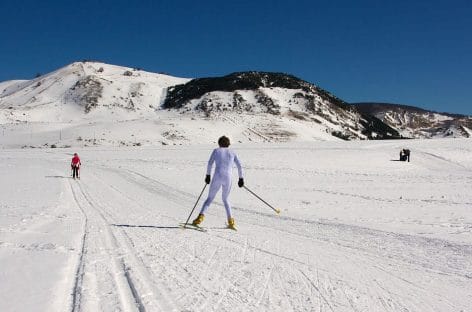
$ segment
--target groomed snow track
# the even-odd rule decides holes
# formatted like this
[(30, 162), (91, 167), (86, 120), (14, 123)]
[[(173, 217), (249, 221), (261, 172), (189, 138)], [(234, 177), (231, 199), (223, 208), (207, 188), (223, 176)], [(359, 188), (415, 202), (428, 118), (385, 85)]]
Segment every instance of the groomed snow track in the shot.
[[(172, 302), (159, 290), (153, 281), (149, 279), (149, 273), (139, 259), (135, 256), (136, 252), (130, 243), (128, 238), (121, 229), (112, 226), (113, 222), (111, 217), (100, 203), (93, 199), (81, 184), (79, 180), (70, 182), (71, 190), (77, 205), (85, 216), (83, 245), (79, 259), (75, 281), (71, 311), (88, 311), (94, 300), (100, 302), (103, 295), (101, 285), (118, 292), (114, 308), (123, 311), (175, 311), (176, 309)], [(96, 261), (102, 262), (104, 266), (99, 271), (93, 268)], [(95, 275), (92, 279), (84, 278), (84, 274)], [(110, 280), (102, 274), (108, 274), (113, 278), (110, 285)], [(89, 289), (94, 289), (98, 293), (90, 293)], [(96, 254), (95, 248), (100, 250), (100, 254)], [(99, 305), (93, 308), (99, 308), (103, 305)], [(90, 286), (89, 283), (96, 283)]]
[[(413, 157), (411, 163), (391, 161), (402, 142), (365, 142), (358, 145), (287, 146), (283, 145), (251, 146), (237, 150), (243, 162), (247, 186), (283, 212), (278, 216), (243, 189), (233, 187), (231, 198), (238, 231), (226, 230), (223, 206), (218, 197), (207, 213), (204, 223), (207, 232), (185, 230), (178, 225), (185, 221), (203, 185), (205, 163), (211, 149), (199, 147), (170, 147), (159, 149), (116, 149), (99, 148), (80, 152), (83, 164), (80, 181), (60, 173), (70, 159), (70, 151), (9, 151), (1, 154), (0, 173), (14, 181), (15, 188), (6, 183), (0, 189), (2, 197), (15, 199), (2, 203), (2, 222), (11, 224), (0, 229), (0, 259), (5, 269), (0, 282), (0, 311), (12, 303), (1, 299), (26, 294), (30, 287), (14, 281), (32, 276), (31, 285), (39, 294), (41, 286), (48, 287), (38, 302), (34, 296), (24, 296), (28, 307), (37, 306), (50, 311), (314, 311), (435, 311), (468, 311), (472, 304), (472, 220), (470, 216), (472, 163), (469, 158), (471, 148), (443, 142), (428, 142), (411, 147)], [(57, 262), (57, 269), (41, 276), (42, 266), (51, 267)], [(49, 294), (58, 294), (63, 300), (51, 300)], [(22, 310), (21, 300), (16, 300), (16, 310)]]

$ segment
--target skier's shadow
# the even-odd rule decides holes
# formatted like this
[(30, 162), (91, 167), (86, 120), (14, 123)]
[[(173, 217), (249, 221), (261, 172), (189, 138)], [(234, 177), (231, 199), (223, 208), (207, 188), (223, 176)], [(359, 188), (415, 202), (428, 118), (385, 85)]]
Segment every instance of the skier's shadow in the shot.
[[(116, 227), (135, 228), (145, 228), (164, 229), (183, 229), (183, 227), (181, 226), (165, 226), (145, 225), (139, 225), (121, 224), (111, 224), (111, 225)], [(226, 230), (229, 228), (225, 227), (206, 227), (206, 229), (219, 230)]]
[(53, 176), (45, 176), (45, 178), (73, 178), (70, 176), (64, 176), (57, 175)]
[(164, 226), (146, 225), (139, 225), (121, 224), (112, 224), (112, 226), (120, 227), (133, 228), (146, 228), (165, 229), (181, 229), (181, 227), (179, 226)]

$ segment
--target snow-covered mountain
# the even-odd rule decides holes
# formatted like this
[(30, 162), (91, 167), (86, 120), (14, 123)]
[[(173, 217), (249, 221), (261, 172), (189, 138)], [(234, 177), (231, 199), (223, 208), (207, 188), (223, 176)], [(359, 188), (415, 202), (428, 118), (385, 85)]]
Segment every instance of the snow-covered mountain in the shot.
[(96, 62), (83, 61), (71, 64), (48, 74), (29, 80), (8, 81), (0, 83), (0, 123), (3, 129), (2, 146), (47, 146), (136, 145), (209, 143), (222, 134), (230, 135), (237, 142), (262, 142), (386, 138), (399, 137), (398, 133), (374, 117), (362, 114), (338, 98), (312, 84), (286, 74), (254, 72), (236, 73), (222, 77), (196, 79), (180, 78)]
[(0, 84), (0, 107), (3, 111), (3, 122), (64, 122), (103, 117), (107, 119), (112, 117), (111, 113), (120, 115), (114, 119), (124, 120), (137, 117), (135, 113), (142, 116), (146, 113), (153, 113), (160, 105), (165, 96), (165, 90), (170, 86), (177, 84), (184, 83), (189, 80), (123, 67), (94, 62), (76, 62), (50, 73), (31, 80), (8, 81)]
[(362, 112), (366, 114), (372, 115), (380, 119), (391, 127), (397, 130), (403, 137), (416, 138), (431, 138), (454, 137), (463, 137), (468, 138), (472, 137), (472, 116), (467, 116), (458, 114), (440, 113), (410, 106), (396, 104), (382, 103), (354, 103), (355, 107)]
[(95, 62), (76, 62), (50, 73), (31, 80), (4, 81), (0, 83), (0, 124), (2, 128), (1, 146), (52, 146), (189, 144), (212, 142), (222, 134), (230, 135), (237, 142), (272, 142), (353, 139), (382, 139), (406, 137), (424, 138), (435, 137), (470, 137), (472, 133), (472, 119), (467, 116), (435, 113), (411, 107), (385, 104), (369, 104), (351, 105), (313, 84), (283, 73), (254, 72), (240, 72), (221, 77), (192, 79), (147, 72), (141, 70)]
[[(324, 133), (343, 139), (382, 139), (399, 137), (398, 133), (374, 117), (360, 113), (350, 105), (319, 87), (290, 75), (281, 73), (255, 72), (240, 72), (221, 77), (195, 79), (181, 85), (170, 87), (166, 98), (162, 107), (170, 109), (178, 109), (183, 113), (202, 111), (208, 117), (223, 115), (230, 115), (234, 124), (247, 123), (252, 130), (256, 129), (261, 136), (269, 140), (286, 141), (296, 137), (304, 137), (308, 139), (316, 135), (312, 131)], [(255, 120), (251, 116), (257, 116)]]

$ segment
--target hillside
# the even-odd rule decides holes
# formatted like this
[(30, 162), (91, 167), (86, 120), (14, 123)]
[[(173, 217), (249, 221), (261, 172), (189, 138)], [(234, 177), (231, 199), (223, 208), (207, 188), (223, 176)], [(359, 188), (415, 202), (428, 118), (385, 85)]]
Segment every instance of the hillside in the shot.
[[(169, 86), (189, 81), (185, 79), (147, 72), (141, 70), (95, 62), (76, 62), (53, 72), (31, 80), (4, 82), (0, 84), (0, 109), (9, 110), (4, 116), (6, 122), (54, 122), (100, 118), (120, 120), (124, 120), (151, 113), (158, 109), (165, 96), (165, 91)], [(109, 116), (116, 113), (120, 116)]]
[[(360, 113), (342, 100), (317, 86), (288, 74), (263, 72), (240, 72), (221, 77), (194, 79), (185, 84), (170, 87), (163, 108), (179, 109), (184, 112), (203, 111), (208, 117), (224, 113), (235, 112), (240, 115), (257, 114), (262, 116), (261, 120), (271, 119), (277, 127), (281, 127), (281, 120), (293, 120), (307, 128), (314, 127), (319, 128), (323, 131), (344, 139), (382, 139), (399, 137), (398, 133), (372, 116)], [(274, 137), (271, 126), (263, 126), (258, 129), (269, 137)], [(291, 128), (285, 127), (285, 133), (290, 136)]]
[(0, 83), (0, 124), (2, 128), (2, 147), (92, 146), (97, 145), (183, 145), (213, 142), (222, 134), (230, 135), (235, 142), (268, 142), (383, 139), (410, 138), (472, 137), (472, 122), (469, 116), (433, 112), (410, 106), (380, 103), (361, 103), (350, 105), (322, 88), (289, 74), (265, 72), (239, 72), (220, 77), (189, 79), (148, 72), (138, 69), (86, 61), (73, 63), (57, 70), (31, 80), (4, 81)]
[(2, 127), (2, 147), (94, 146), (99, 145), (123, 146), (128, 145), (183, 145), (213, 142), (222, 134), (230, 135), (236, 142), (272, 142), (326, 140), (379, 139), (400, 137), (397, 132), (374, 117), (360, 113), (343, 101), (324, 90), (290, 75), (279, 73), (254, 72), (236, 73), (222, 77), (192, 79), (180, 78), (124, 67), (95, 62), (76, 62), (50, 73), (31, 80), (8, 81), (0, 83), (0, 123)]
[(353, 103), (353, 106), (363, 113), (375, 116), (391, 127), (397, 130), (403, 137), (420, 138), (464, 137), (469, 139), (472, 135), (472, 117), (464, 115), (447, 113), (441, 113), (411, 106), (386, 103)]

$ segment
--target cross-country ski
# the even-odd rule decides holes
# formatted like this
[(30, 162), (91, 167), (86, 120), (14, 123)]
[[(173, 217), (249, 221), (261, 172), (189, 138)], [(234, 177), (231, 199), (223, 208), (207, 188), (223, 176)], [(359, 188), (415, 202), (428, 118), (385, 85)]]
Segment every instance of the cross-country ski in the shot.
[(183, 229), (191, 229), (203, 232), (207, 232), (208, 231), (207, 228), (205, 228), (201, 226), (192, 224), (193, 223), (188, 224), (184, 223), (180, 223), (179, 226)]

